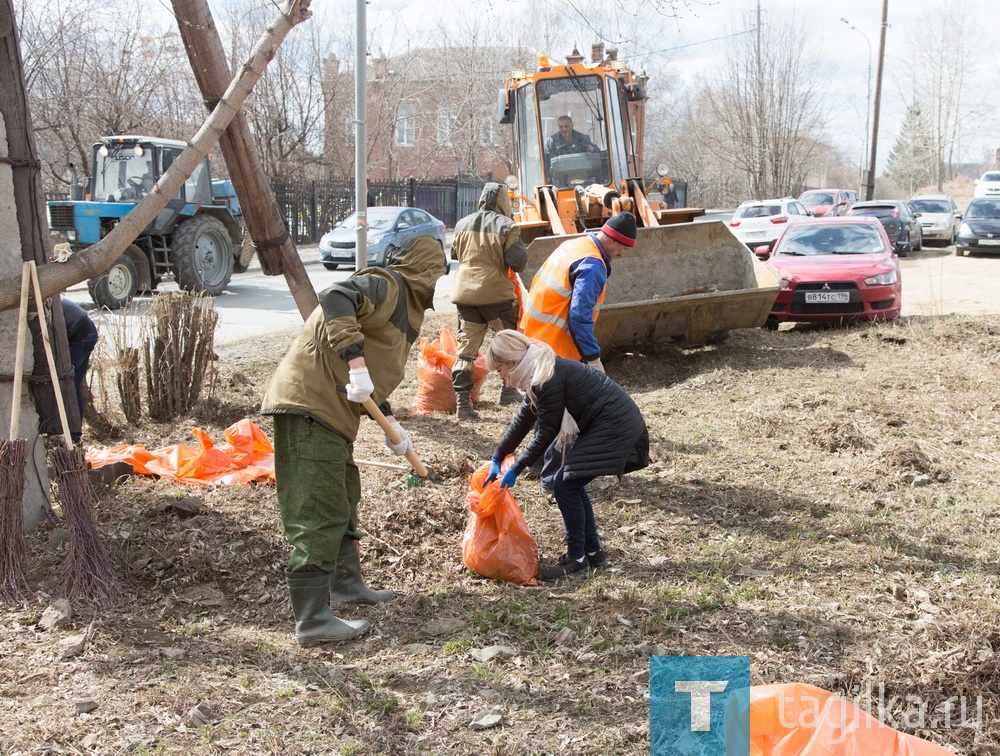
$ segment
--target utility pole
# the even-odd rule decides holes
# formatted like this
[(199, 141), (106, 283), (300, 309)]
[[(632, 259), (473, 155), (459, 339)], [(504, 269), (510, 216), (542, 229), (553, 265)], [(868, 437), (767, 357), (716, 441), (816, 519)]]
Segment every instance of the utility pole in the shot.
[(356, 5), (355, 76), (355, 183), (357, 223), (356, 242), (356, 270), (360, 271), (367, 266), (367, 136), (366, 120), (367, 102), (366, 96), (367, 64), (366, 0), (357, 0)]
[(868, 170), (868, 176), (865, 191), (865, 200), (873, 200), (874, 191), (879, 123), (881, 94), (885, 54), (888, 6), (888, 0), (883, 0), (879, 51), (872, 127), (871, 148)]

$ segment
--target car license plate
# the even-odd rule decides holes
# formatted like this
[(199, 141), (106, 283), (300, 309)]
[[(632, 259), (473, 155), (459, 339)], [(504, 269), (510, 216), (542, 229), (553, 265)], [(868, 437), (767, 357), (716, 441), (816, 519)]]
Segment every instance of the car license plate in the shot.
[(760, 238), (764, 237), (765, 233), (764, 231), (750, 231), (745, 234), (748, 238)]
[(1000, 239), (985, 239), (980, 241), (980, 245), (985, 246), (1000, 246)]
[(810, 304), (821, 303), (845, 304), (850, 302), (850, 292), (844, 291), (838, 291), (836, 292), (805, 292), (805, 302)]

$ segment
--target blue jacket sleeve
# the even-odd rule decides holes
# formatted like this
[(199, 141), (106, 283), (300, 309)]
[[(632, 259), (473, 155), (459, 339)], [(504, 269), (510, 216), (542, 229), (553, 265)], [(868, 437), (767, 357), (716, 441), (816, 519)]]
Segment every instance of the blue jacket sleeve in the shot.
[(588, 257), (578, 261), (571, 266), (570, 277), (573, 292), (570, 307), (570, 329), (574, 342), (584, 361), (596, 360), (600, 355), (600, 346), (594, 334), (594, 314), (598, 299), (605, 286), (607, 279), (607, 269), (602, 260)]

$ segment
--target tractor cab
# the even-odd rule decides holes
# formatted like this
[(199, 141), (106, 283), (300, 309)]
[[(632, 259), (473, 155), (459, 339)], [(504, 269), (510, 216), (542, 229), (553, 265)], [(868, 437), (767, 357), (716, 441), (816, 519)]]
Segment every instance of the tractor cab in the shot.
[[(100, 202), (137, 202), (145, 196), (186, 146), (182, 141), (139, 137), (119, 136), (106, 138), (94, 145), (91, 195), (94, 200)], [(207, 157), (198, 166), (175, 197), (171, 200), (171, 204), (210, 204), (212, 200), (211, 174)]]

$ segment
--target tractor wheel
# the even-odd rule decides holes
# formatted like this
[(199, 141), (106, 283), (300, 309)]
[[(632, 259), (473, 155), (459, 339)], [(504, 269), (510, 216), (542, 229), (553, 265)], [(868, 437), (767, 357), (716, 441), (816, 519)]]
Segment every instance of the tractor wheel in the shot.
[(135, 265), (127, 254), (123, 254), (109, 269), (100, 275), (88, 281), (88, 290), (92, 299), (99, 307), (114, 310), (124, 307), (136, 294), (138, 287), (138, 276)]
[(208, 215), (200, 215), (183, 222), (173, 236), (172, 253), (176, 280), (181, 289), (205, 293), (214, 296), (221, 294), (229, 283), (233, 273), (234, 259), (231, 239), (224, 225), (217, 219)]

